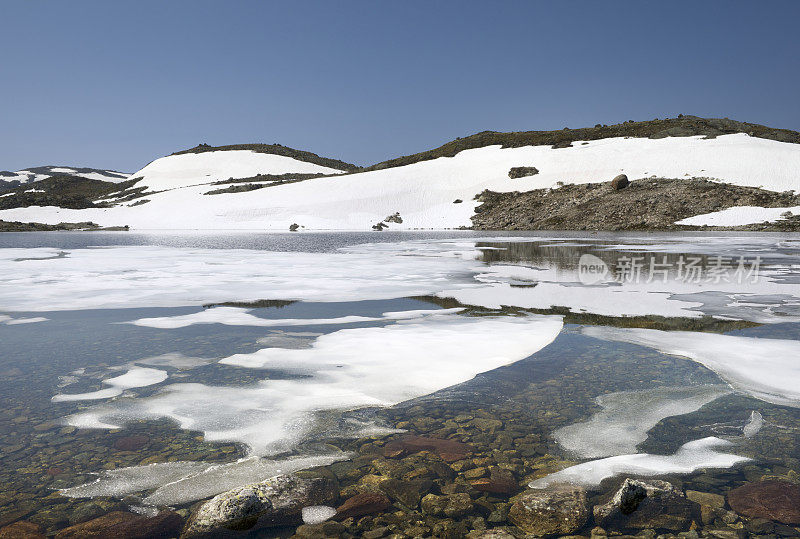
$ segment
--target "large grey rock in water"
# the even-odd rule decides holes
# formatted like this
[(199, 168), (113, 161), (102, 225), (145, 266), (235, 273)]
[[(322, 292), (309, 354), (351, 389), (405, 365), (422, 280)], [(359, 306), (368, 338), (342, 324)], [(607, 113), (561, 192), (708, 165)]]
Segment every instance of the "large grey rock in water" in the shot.
[(675, 531), (685, 531), (699, 514), (699, 506), (688, 499), (670, 483), (658, 480), (643, 481), (627, 478), (608, 503), (596, 506), (593, 510), (596, 524), (607, 529), (632, 530), (647, 528)]
[(182, 537), (201, 537), (208, 534), (219, 535), (226, 530), (244, 530), (257, 527), (300, 524), (302, 507), (332, 504), (338, 496), (338, 492), (333, 482), (325, 478), (300, 478), (292, 476), (278, 476), (261, 482), (236, 488), (218, 495), (200, 506), (188, 522)]
[(511, 499), (513, 503), (508, 514), (509, 521), (526, 532), (540, 536), (555, 535), (569, 535), (580, 529), (586, 524), (590, 513), (585, 490), (579, 487), (563, 485), (540, 490), (536, 489), (526, 491)]

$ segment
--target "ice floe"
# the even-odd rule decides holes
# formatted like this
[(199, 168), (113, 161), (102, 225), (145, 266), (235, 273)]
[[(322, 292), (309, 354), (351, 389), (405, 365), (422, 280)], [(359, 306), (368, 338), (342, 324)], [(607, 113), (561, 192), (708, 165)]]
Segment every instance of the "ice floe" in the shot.
[(43, 317), (12, 318), (12, 316), (0, 314), (0, 324), (11, 325), (17, 325), (35, 323), (44, 322), (50, 319)]
[(300, 457), (293, 457), (277, 460), (255, 457), (248, 457), (230, 463), (218, 464), (190, 461), (160, 463), (103, 471), (95, 481), (58, 491), (63, 495), (70, 497), (86, 497), (109, 496), (120, 497), (147, 490), (156, 489), (141, 501), (150, 506), (178, 505), (210, 497), (235, 487), (264, 480), (277, 475), (290, 473), (315, 466), (324, 466), (349, 457), (348, 453), (330, 453)]
[(730, 447), (732, 443), (715, 437), (708, 437), (684, 443), (674, 455), (658, 455), (643, 453), (620, 455), (597, 460), (593, 460), (567, 468), (533, 481), (528, 485), (532, 488), (545, 488), (555, 484), (566, 483), (587, 486), (596, 486), (604, 479), (622, 474), (638, 476), (655, 476), (667, 474), (688, 474), (702, 468), (728, 468), (750, 459), (723, 452), (718, 448)]
[(700, 385), (702, 386), (663, 387), (605, 394), (597, 398), (597, 404), (603, 408), (587, 421), (566, 426), (556, 430), (553, 434), (554, 439), (563, 447), (581, 458), (595, 458), (634, 453), (638, 444), (646, 440), (648, 431), (664, 418), (694, 412), (706, 404), (729, 392), (725, 386)]
[(320, 426), (319, 412), (334, 410), (347, 410), (367, 406), (387, 406), (430, 393), (470, 379), (478, 374), (528, 357), (554, 340), (563, 326), (560, 317), (548, 316), (469, 318), (451, 314), (399, 322), (382, 327), (346, 329), (320, 336), (309, 349), (266, 348), (251, 354), (239, 354), (223, 359), (219, 363), (244, 367), (277, 369), (304, 376), (284, 379), (270, 379), (245, 387), (217, 387), (194, 383), (169, 384), (152, 397), (118, 400), (91, 408), (67, 418), (67, 423), (82, 427), (111, 428), (139, 419), (172, 418), (183, 428), (202, 431), (207, 440), (240, 442), (249, 446), (255, 455), (267, 455), (291, 449)]
[(771, 339), (695, 332), (665, 331), (646, 329), (627, 329), (607, 327), (586, 327), (581, 331), (586, 335), (597, 338), (631, 343), (653, 348), (663, 353), (686, 357), (699, 363), (710, 369), (735, 388), (767, 402), (784, 405), (800, 406), (800, 360), (800, 340)]
[(160, 383), (168, 378), (167, 372), (162, 370), (150, 368), (137, 368), (129, 369), (125, 374), (119, 376), (103, 380), (103, 384), (111, 386), (94, 392), (75, 394), (58, 394), (52, 397), (52, 402), (61, 402), (104, 399), (114, 397), (120, 395), (126, 389), (144, 387)]
[(140, 326), (164, 329), (172, 329), (185, 327), (198, 324), (220, 324), (238, 326), (257, 326), (262, 327), (279, 326), (334, 325), (408, 319), (423, 317), (432, 314), (446, 314), (464, 310), (459, 308), (448, 309), (414, 310), (383, 313), (382, 317), (371, 317), (350, 315), (341, 317), (320, 319), (275, 319), (258, 317), (250, 313), (250, 309), (246, 309), (234, 307), (215, 307), (191, 314), (178, 316), (145, 318), (132, 321), (128, 323)]

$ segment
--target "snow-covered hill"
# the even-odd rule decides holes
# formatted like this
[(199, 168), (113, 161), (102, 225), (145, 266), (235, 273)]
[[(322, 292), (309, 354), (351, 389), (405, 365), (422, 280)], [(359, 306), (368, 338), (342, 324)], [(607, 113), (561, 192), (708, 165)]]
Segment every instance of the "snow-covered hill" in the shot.
[[(337, 170), (287, 157), (239, 150), (179, 154), (157, 160), (132, 176), (142, 178), (135, 186), (148, 188), (144, 198), (124, 201), (113, 207), (70, 210), (53, 207), (31, 207), (0, 211), (0, 219), (12, 221), (33, 221), (47, 223), (92, 221), (104, 226), (130, 225), (132, 229), (226, 229), (287, 231), (294, 222), (308, 230), (364, 230), (398, 212), (403, 222), (389, 222), (390, 229), (442, 229), (470, 226), (477, 202), (472, 199), (486, 189), (500, 192), (525, 191), (571, 184), (606, 182), (622, 172), (634, 181), (648, 177), (681, 178), (702, 177), (741, 186), (759, 187), (776, 192), (800, 189), (800, 144), (765, 139), (739, 133), (707, 138), (701, 136), (654, 138), (620, 137), (574, 142), (570, 147), (530, 146), (504, 148), (496, 145), (459, 151), (452, 157), (441, 157), (390, 168), (340, 175)], [(275, 181), (271, 186), (247, 191), (209, 194), (211, 182), (257, 174), (324, 173), (335, 175), (290, 182)], [(508, 177), (511, 167), (536, 167), (536, 175), (513, 179)]]
[(198, 153), (185, 153), (172, 155), (155, 160), (131, 176), (137, 179), (141, 178), (134, 187), (148, 187), (148, 191), (160, 191), (205, 184), (232, 179), (255, 177), (259, 174), (266, 175), (279, 175), (291, 173), (306, 174), (340, 174), (344, 171), (284, 156), (245, 150), (221, 150)]
[(42, 166), (40, 167), (32, 167), (14, 172), (6, 171), (0, 171), (0, 189), (38, 181), (57, 175), (66, 175), (82, 177), (90, 179), (118, 183), (125, 181), (130, 177), (130, 174), (109, 170), (97, 169), (80, 167), (54, 166)]

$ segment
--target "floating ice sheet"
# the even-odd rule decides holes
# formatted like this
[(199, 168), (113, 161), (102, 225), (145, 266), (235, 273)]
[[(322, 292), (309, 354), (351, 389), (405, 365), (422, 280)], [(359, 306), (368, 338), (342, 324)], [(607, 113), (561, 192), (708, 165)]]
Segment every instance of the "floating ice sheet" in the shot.
[(379, 317), (357, 316), (353, 315), (333, 318), (317, 319), (275, 319), (258, 317), (250, 313), (250, 309), (231, 307), (214, 307), (192, 314), (167, 317), (141, 318), (127, 323), (140, 326), (164, 329), (172, 329), (185, 327), (198, 324), (220, 324), (238, 326), (253, 326), (262, 327), (285, 326), (322, 325), (333, 325), (418, 318), (432, 314), (452, 313), (463, 311), (459, 308), (449, 309), (413, 310), (398, 312), (388, 312)]
[(647, 439), (647, 432), (664, 418), (694, 412), (706, 404), (729, 392), (725, 386), (703, 386), (665, 387), (606, 394), (597, 398), (597, 402), (603, 409), (585, 422), (569, 425), (556, 430), (553, 435), (555, 439), (561, 446), (582, 458), (595, 458), (634, 453), (637, 445)]
[(99, 390), (94, 392), (75, 394), (58, 394), (50, 399), (54, 402), (60, 402), (103, 399), (118, 396), (126, 389), (149, 386), (162, 382), (167, 379), (168, 375), (166, 371), (157, 369), (136, 367), (129, 370), (125, 374), (104, 380), (103, 383), (112, 387)]
[(321, 414), (326, 411), (341, 411), (362, 407), (391, 405), (466, 381), (478, 374), (528, 357), (554, 340), (563, 326), (560, 317), (546, 316), (469, 318), (451, 314), (400, 322), (381, 327), (346, 329), (319, 337), (310, 349), (267, 348), (251, 354), (238, 354), (222, 360), (221, 364), (283, 370), (304, 376), (285, 379), (269, 379), (247, 387), (217, 387), (194, 383), (167, 385), (157, 394), (148, 398), (121, 399), (91, 408), (68, 418), (70, 424), (83, 427), (112, 428), (131, 420), (173, 418), (182, 428), (202, 431), (208, 441), (229, 441), (246, 443), (256, 455), (267, 455), (288, 450), (323, 426)]
[(645, 329), (627, 329), (607, 327), (587, 327), (582, 330), (585, 335), (602, 339), (632, 343), (656, 349), (663, 353), (687, 357), (712, 370), (732, 386), (762, 400), (776, 404), (800, 406), (800, 360), (800, 341), (791, 340), (758, 338), (695, 332), (664, 331)]
[(654, 476), (668, 474), (686, 474), (702, 468), (727, 468), (750, 459), (736, 455), (722, 452), (717, 448), (728, 447), (731, 443), (715, 437), (709, 437), (688, 442), (672, 455), (656, 455), (644, 453), (621, 455), (590, 461), (564, 469), (531, 482), (529, 486), (533, 488), (545, 488), (551, 485), (562, 483), (569, 483), (588, 487), (598, 485), (603, 479), (622, 474), (640, 476)]
[(249, 457), (227, 464), (212, 464), (201, 462), (184, 461), (137, 466), (102, 472), (96, 481), (59, 491), (62, 495), (70, 497), (86, 497), (109, 496), (120, 497), (147, 490), (156, 490), (142, 500), (144, 504), (155, 506), (178, 505), (210, 497), (242, 485), (262, 481), (274, 476), (289, 473), (316, 466), (323, 466), (349, 457), (346, 453), (327, 454), (274, 460), (255, 457)]

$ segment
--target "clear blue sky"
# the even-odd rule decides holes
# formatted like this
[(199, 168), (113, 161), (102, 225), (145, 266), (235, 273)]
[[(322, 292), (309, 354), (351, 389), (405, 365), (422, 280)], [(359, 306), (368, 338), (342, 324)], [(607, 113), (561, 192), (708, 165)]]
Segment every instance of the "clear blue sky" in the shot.
[(133, 171), (157, 157), (204, 142), (214, 145), (250, 142), (276, 142), (363, 165), (435, 147), (451, 139), (483, 130), (553, 129), (689, 114), (736, 119), (800, 130), (800, 1), (509, 1), (202, 1), (82, 1), (0, 0), (0, 170), (47, 164), (67, 164)]

